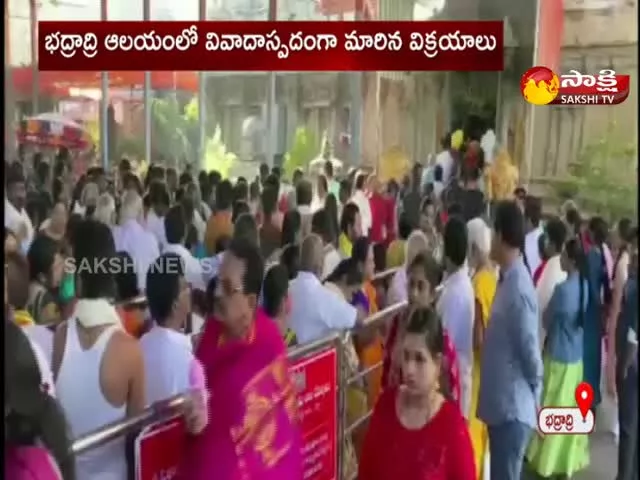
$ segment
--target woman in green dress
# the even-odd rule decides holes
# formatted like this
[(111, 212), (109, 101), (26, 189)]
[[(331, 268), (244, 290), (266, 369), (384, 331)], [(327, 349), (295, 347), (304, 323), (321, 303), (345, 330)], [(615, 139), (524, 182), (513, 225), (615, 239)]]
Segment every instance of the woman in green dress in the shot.
[[(561, 257), (561, 265), (567, 274), (567, 279), (556, 286), (551, 299), (543, 315), (544, 328), (547, 333), (544, 350), (544, 380), (541, 407), (576, 407), (575, 389), (583, 380), (583, 329), (589, 297), (588, 283), (584, 271), (586, 261), (580, 242), (573, 238), (566, 242)], [(544, 435), (540, 433), (533, 438), (527, 452), (527, 459), (531, 468), (540, 476), (547, 478), (570, 478), (577, 472), (587, 467), (589, 463), (588, 436), (583, 434), (571, 435)]]

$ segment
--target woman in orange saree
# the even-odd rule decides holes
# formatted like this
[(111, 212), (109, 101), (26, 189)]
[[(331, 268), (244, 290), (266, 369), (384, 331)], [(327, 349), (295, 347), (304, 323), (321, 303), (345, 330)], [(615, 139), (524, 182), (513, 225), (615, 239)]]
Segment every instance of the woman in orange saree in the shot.
[[(362, 237), (354, 242), (352, 255), (352, 259), (356, 262), (363, 273), (364, 281), (362, 289), (362, 293), (366, 298), (366, 302), (360, 302), (359, 305), (366, 304), (368, 308), (367, 315), (374, 315), (378, 310), (377, 292), (371, 281), (374, 275), (374, 261), (373, 246), (366, 237)], [(377, 330), (365, 338), (361, 336), (356, 343), (362, 368), (367, 369), (382, 362), (384, 357), (383, 340)], [(382, 381), (382, 369), (380, 368), (371, 372), (366, 376), (369, 407), (373, 408), (381, 391)]]

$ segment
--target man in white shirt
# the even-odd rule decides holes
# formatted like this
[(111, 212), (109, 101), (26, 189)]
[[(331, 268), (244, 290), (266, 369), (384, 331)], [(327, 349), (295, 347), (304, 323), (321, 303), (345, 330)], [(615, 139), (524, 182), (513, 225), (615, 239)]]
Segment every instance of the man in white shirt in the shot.
[(473, 356), (473, 328), (475, 312), (475, 298), (466, 261), (466, 256), (468, 249), (468, 237), (466, 224), (455, 216), (446, 223), (444, 235), (444, 243), (445, 263), (448, 275), (443, 285), (443, 289), (436, 308), (442, 319), (443, 324), (456, 350), (460, 375), (461, 398), (460, 403), (462, 412), (465, 418), (470, 418)]
[(290, 326), (295, 333), (298, 341), (301, 344), (320, 339), (333, 332), (353, 328), (356, 324), (357, 316), (357, 310), (338, 295), (323, 287), (319, 278), (323, 269), (324, 257), (322, 240), (318, 235), (312, 234), (304, 239), (301, 246), (301, 259), (300, 270), (296, 278), (290, 283), (289, 294), (291, 305), (291, 310), (289, 320)]
[(542, 261), (540, 257), (538, 245), (539, 238), (543, 233), (543, 229), (541, 225), (542, 210), (542, 206), (540, 198), (529, 195), (527, 195), (525, 199), (524, 211), (527, 233), (525, 237), (524, 254), (529, 270), (532, 276)]
[(11, 230), (16, 236), (21, 246), (21, 252), (26, 253), (33, 239), (34, 233), (34, 229), (31, 221), (25, 209), (26, 203), (26, 182), (23, 174), (19, 169), (18, 164), (13, 164), (7, 170), (5, 205), (5, 227)]
[(454, 159), (450, 153), (451, 145), (451, 135), (446, 135), (441, 141), (442, 151), (436, 155), (435, 166), (440, 166), (442, 173), (442, 177), (437, 180), (444, 188), (448, 185), (454, 169)]
[(161, 250), (166, 246), (166, 240), (164, 224), (164, 216), (170, 205), (170, 196), (166, 185), (162, 182), (156, 181), (152, 181), (149, 187), (148, 195), (151, 206), (147, 214), (146, 221), (146, 229), (153, 234), (157, 241)]
[(142, 225), (144, 215), (142, 199), (135, 190), (127, 190), (123, 196), (120, 212), (120, 225), (113, 228), (113, 233), (116, 250), (128, 253), (132, 258), (138, 281), (138, 288), (143, 293), (146, 288), (146, 278), (148, 269), (160, 254), (158, 242), (154, 235), (145, 229)]
[(328, 193), (332, 193), (338, 200), (339, 196), (339, 191), (340, 187), (339, 182), (336, 181), (334, 177), (334, 168), (332, 159), (326, 159), (324, 166), (324, 173), (328, 183)]
[(150, 269), (147, 276), (147, 296), (150, 312), (155, 324), (140, 340), (146, 375), (146, 400), (148, 405), (188, 391), (195, 388), (204, 391), (204, 375), (201, 365), (194, 356), (190, 337), (183, 333), (191, 307), (189, 284), (185, 278), (181, 260), (178, 255), (170, 253), (159, 257)]
[(493, 162), (494, 155), (496, 144), (496, 136), (493, 130), (489, 128), (484, 134), (481, 138), (480, 143), (482, 149), (484, 153), (484, 159), (486, 165), (491, 165)]
[(193, 211), (192, 223), (196, 230), (197, 234), (197, 239), (199, 243), (203, 243), (205, 235), (207, 222), (211, 214), (210, 209), (206, 205), (207, 211), (202, 208), (204, 204), (201, 199), (201, 194), (198, 186), (194, 183), (190, 183), (184, 187), (185, 189), (184, 195), (182, 199), (182, 203), (186, 211)]
[(183, 209), (180, 205), (176, 205), (169, 210), (164, 218), (165, 232), (167, 243), (163, 250), (163, 253), (175, 253), (181, 258), (184, 264), (185, 277), (191, 288), (205, 292), (206, 288), (203, 269), (202, 265), (184, 245), (184, 241), (187, 233), (187, 222), (185, 218)]
[(323, 239), (324, 247), (324, 258), (321, 279), (324, 280), (336, 269), (341, 260), (341, 256), (336, 247), (331, 243), (332, 239), (331, 228), (327, 210), (322, 209), (317, 211), (313, 215), (311, 225), (312, 233), (318, 235)]
[(358, 208), (360, 213), (362, 234), (367, 237), (372, 224), (372, 214), (368, 196), (365, 190), (366, 174), (362, 172), (356, 176), (355, 183), (355, 190), (351, 198), (350, 202), (354, 203)]
[(311, 218), (313, 213), (312, 209), (313, 195), (313, 188), (311, 183), (305, 179), (301, 179), (295, 184), (296, 207), (301, 219), (300, 233), (303, 238), (311, 232)]

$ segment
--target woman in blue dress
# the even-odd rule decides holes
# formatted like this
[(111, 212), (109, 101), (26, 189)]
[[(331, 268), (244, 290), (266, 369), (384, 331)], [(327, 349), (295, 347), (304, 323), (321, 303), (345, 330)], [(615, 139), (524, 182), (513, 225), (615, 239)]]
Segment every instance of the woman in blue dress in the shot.
[(594, 411), (601, 401), (600, 383), (602, 366), (602, 341), (604, 333), (604, 323), (606, 316), (606, 309), (611, 299), (611, 289), (604, 250), (604, 245), (608, 232), (607, 223), (600, 217), (593, 217), (589, 224), (589, 233), (591, 237), (591, 245), (586, 253), (587, 261), (587, 278), (589, 285), (589, 298), (584, 325), (584, 380), (591, 385), (594, 391), (594, 400), (592, 408)]
[[(542, 407), (571, 407), (575, 405), (575, 389), (583, 380), (583, 328), (586, 312), (589, 302), (589, 290), (588, 283), (584, 275), (584, 254), (579, 239), (574, 237), (566, 242), (560, 260), (562, 268), (567, 274), (567, 278), (556, 286), (543, 316), (544, 328), (547, 333), (544, 350), (544, 380), (542, 402)], [(530, 467), (542, 478), (572, 478), (575, 473), (586, 468), (589, 463), (588, 435), (534, 435), (528, 448), (526, 456)]]

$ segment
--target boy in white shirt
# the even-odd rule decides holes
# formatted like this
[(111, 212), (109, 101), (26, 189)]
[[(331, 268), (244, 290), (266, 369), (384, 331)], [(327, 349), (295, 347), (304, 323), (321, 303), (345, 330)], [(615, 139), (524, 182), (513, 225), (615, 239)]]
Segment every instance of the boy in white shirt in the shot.
[(190, 337), (183, 332), (191, 307), (191, 290), (185, 278), (183, 263), (179, 255), (168, 253), (160, 256), (150, 268), (147, 274), (146, 292), (150, 313), (156, 325), (140, 339), (146, 374), (146, 400), (149, 405), (183, 393), (194, 391), (193, 399), (197, 405), (198, 416), (202, 423), (206, 423), (206, 390), (204, 373), (200, 362), (195, 358)]

